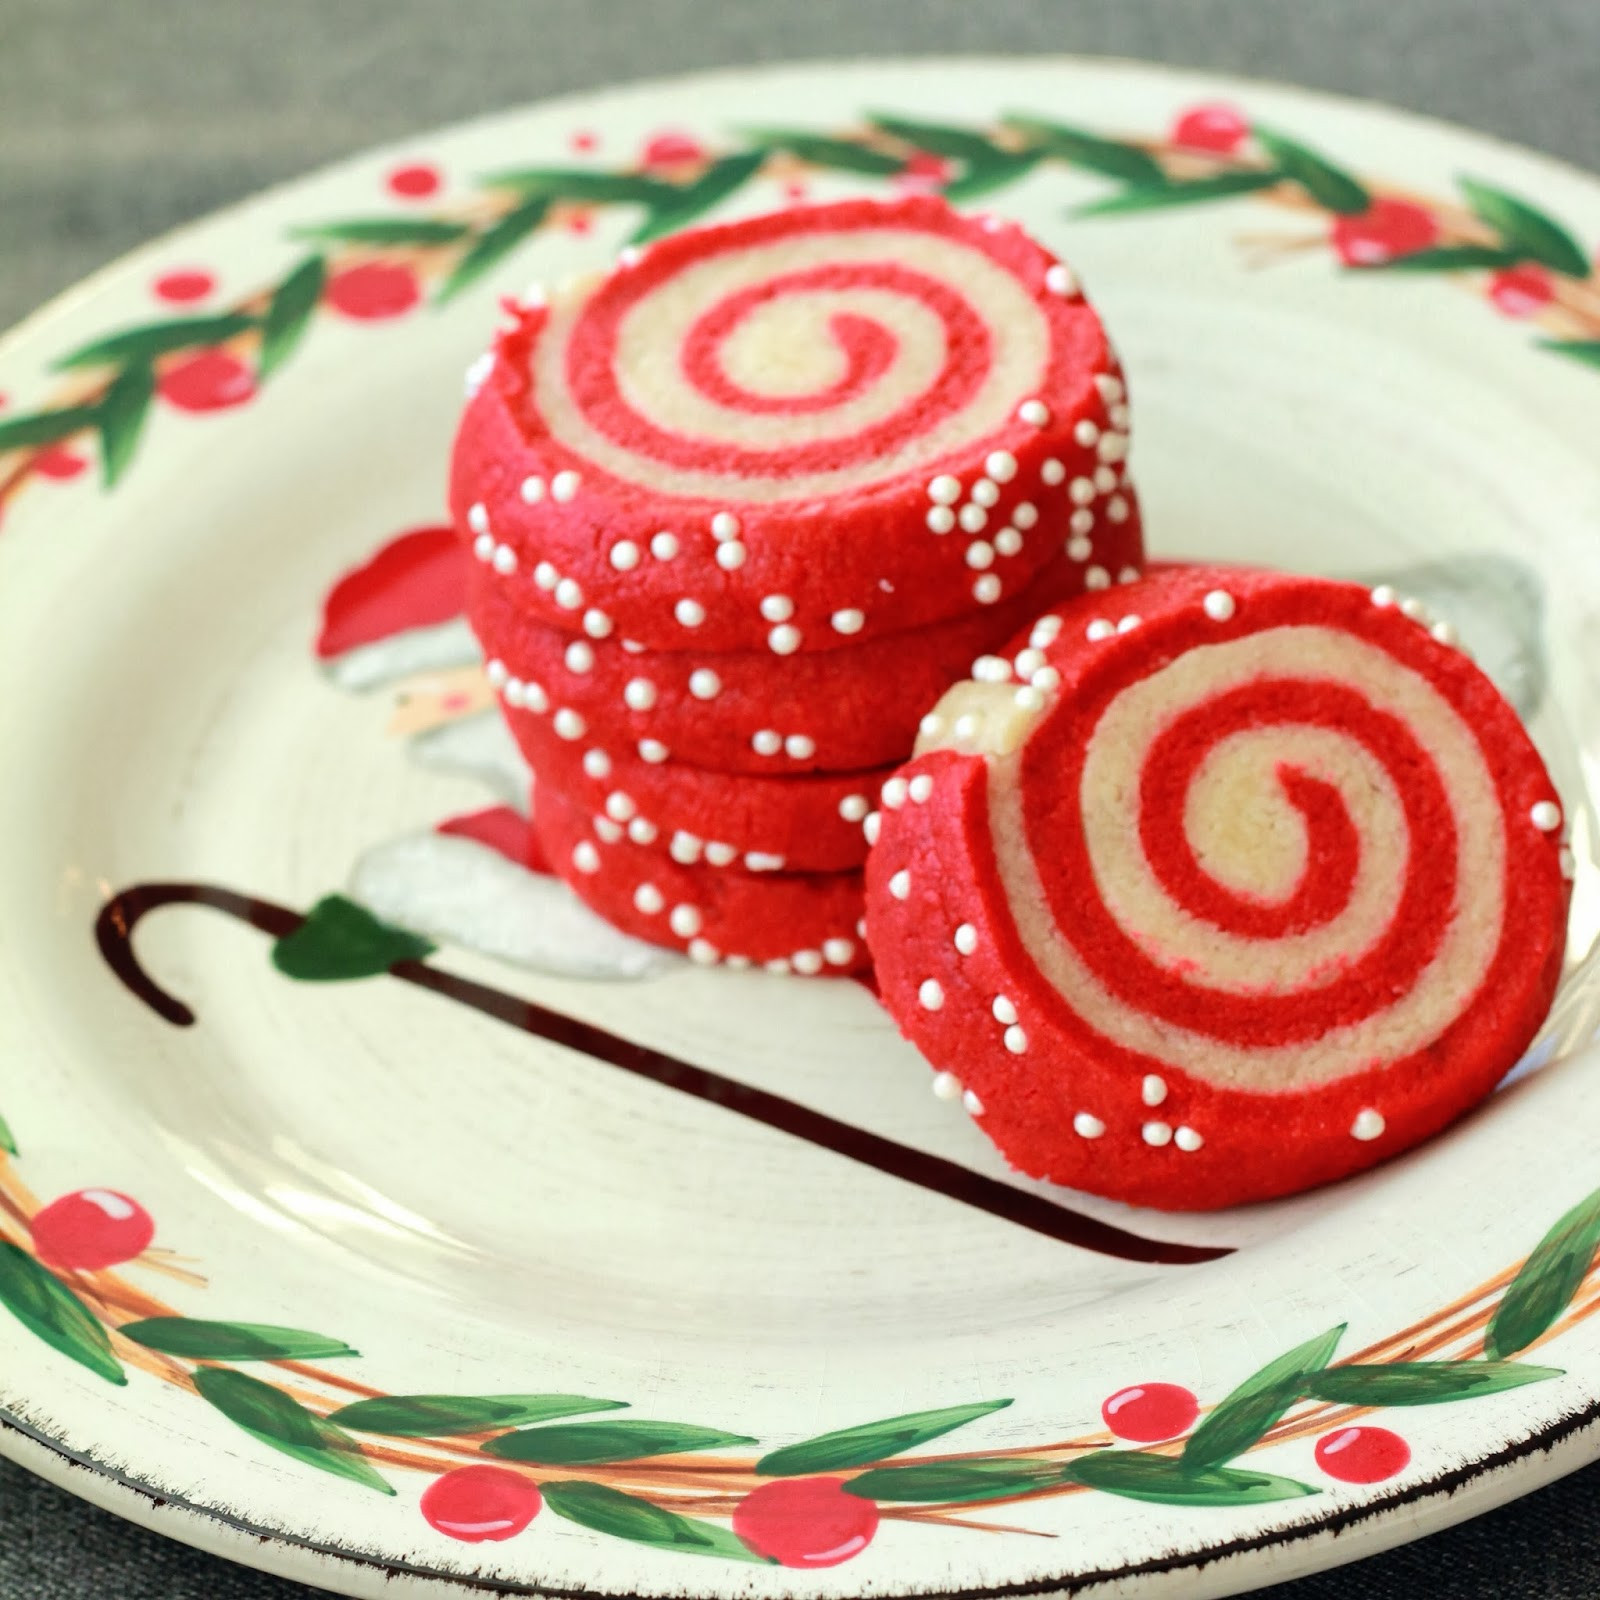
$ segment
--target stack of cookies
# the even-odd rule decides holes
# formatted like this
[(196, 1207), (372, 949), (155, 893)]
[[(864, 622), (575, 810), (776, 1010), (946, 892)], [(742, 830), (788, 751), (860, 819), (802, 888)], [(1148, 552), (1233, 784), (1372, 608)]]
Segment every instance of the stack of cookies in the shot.
[(454, 454), (451, 510), (473, 558), (468, 608), (511, 729), (535, 773), (534, 825), (551, 867), (609, 921), (697, 960), (809, 973), (859, 971), (869, 961), (860, 930), (867, 817), (943, 690), (1040, 613), (1081, 593), (1137, 577), (1143, 562), (1137, 503), (1125, 474), (1129, 412), (1115, 355), (1070, 270), (1010, 223), (962, 216), (932, 197), (799, 208), (674, 237), (623, 258), (610, 275), (522, 302), (477, 370)]

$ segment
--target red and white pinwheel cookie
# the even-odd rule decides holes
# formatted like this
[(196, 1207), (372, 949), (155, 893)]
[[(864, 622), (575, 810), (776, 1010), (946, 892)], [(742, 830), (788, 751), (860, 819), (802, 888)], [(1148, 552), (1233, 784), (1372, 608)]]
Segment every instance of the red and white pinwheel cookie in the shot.
[(516, 310), (462, 419), (453, 457), (451, 507), (459, 534), (506, 578), (515, 604), (552, 625), (663, 650), (763, 650), (780, 657), (841, 646), (956, 615), (1016, 593), (1058, 553), (1076, 514), (1100, 506), (1113, 529), (1132, 515), (1121, 489), (1128, 439), (1124, 384), (1103, 328), (1068, 268), (1013, 224), (961, 215), (933, 196), (800, 207), (673, 236), (627, 255), (615, 271)]
[(868, 872), (868, 930), (884, 999), (905, 1031), (1015, 1167), (1035, 1176), (1132, 1202), (1176, 1209), (1211, 1208), (1294, 1192), (1373, 1164), (1429, 1136), (1486, 1094), (1528, 1047), (1549, 1007), (1561, 967), (1569, 890), (1562, 867), (1560, 799), (1517, 716), (1470, 659), (1388, 590), (1234, 569), (1172, 569), (1047, 615), (1007, 660), (988, 663), (943, 699), (913, 761), (888, 783)]

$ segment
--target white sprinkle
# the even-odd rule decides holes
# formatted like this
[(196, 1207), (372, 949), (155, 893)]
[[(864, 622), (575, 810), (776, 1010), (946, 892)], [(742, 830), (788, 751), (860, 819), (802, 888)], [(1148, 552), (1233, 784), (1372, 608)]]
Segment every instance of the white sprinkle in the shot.
[(705, 620), (705, 608), (698, 602), (689, 598), (679, 599), (674, 608), (674, 615), (679, 624), (689, 628), (697, 627)]
[(909, 791), (908, 781), (902, 776), (897, 775), (892, 777), (883, 784), (881, 791), (881, 797), (884, 805), (891, 809), (899, 809), (906, 801)]
[(994, 536), (993, 545), (999, 556), (1010, 557), (1019, 553), (1023, 547), (1024, 542), (1022, 534), (1012, 527), (1006, 527)]
[(587, 840), (582, 840), (572, 850), (572, 862), (579, 871), (589, 874), (597, 872), (601, 864), (599, 853), (593, 843)]
[(962, 923), (954, 930), (953, 941), (956, 950), (963, 955), (971, 955), (976, 950), (978, 939), (975, 927), (969, 923)]
[(1370, 598), (1373, 604), (1379, 607), (1386, 607), (1394, 605), (1397, 599), (1397, 593), (1391, 585), (1382, 584), (1372, 589)]
[(979, 730), (979, 721), (973, 714), (964, 714), (956, 719), (953, 730), (955, 736), (959, 739), (970, 739), (976, 736)]
[(802, 734), (787, 735), (783, 742), (785, 752), (793, 759), (804, 760), (814, 756), (816, 748), (814, 739)]
[(583, 595), (581, 587), (573, 578), (563, 578), (555, 585), (554, 598), (558, 606), (568, 610), (577, 610), (583, 605)]
[(1008, 451), (998, 450), (987, 455), (985, 462), (985, 471), (988, 477), (998, 483), (1006, 483), (1012, 480), (1017, 472), (1017, 462), (1015, 456)]
[(777, 755), (783, 749), (783, 738), (776, 730), (762, 729), (752, 735), (751, 744), (756, 753), (766, 756)]
[(1097, 492), (1103, 494), (1108, 494), (1116, 488), (1120, 480), (1118, 473), (1110, 467), (1102, 465), (1096, 468), (1093, 474), (1093, 479)]
[(985, 508), (975, 503), (969, 502), (961, 507), (958, 519), (961, 528), (971, 535), (982, 531), (988, 520), (988, 514)]
[(948, 534), (956, 525), (956, 514), (949, 506), (935, 505), (927, 512), (925, 522), (930, 531), (937, 535)]
[(779, 957), (763, 962), (763, 971), (778, 975), (785, 975), (790, 973), (792, 969), (789, 961), (785, 958)]
[(863, 832), (869, 847), (877, 845), (881, 828), (881, 815), (877, 812), (871, 812), (862, 821)]
[(1068, 525), (1071, 533), (1075, 535), (1085, 535), (1092, 531), (1095, 524), (1095, 517), (1093, 511), (1087, 508), (1078, 508), (1071, 514)]
[(522, 480), (519, 490), (521, 499), (527, 504), (536, 504), (544, 499), (546, 490), (545, 480), (537, 475), (530, 475)]
[(618, 571), (630, 571), (638, 565), (640, 558), (640, 551), (637, 544), (629, 540), (621, 540), (612, 546), (609, 555), (610, 564)]
[(834, 631), (844, 635), (852, 635), (860, 631), (864, 624), (865, 618), (863, 610), (852, 608), (847, 608), (834, 612), (830, 620)]
[(992, 604), (1000, 598), (1002, 591), (1002, 582), (998, 575), (991, 573), (985, 573), (974, 581), (972, 593), (981, 604)]
[(918, 993), (919, 1002), (924, 1009), (937, 1012), (944, 1005), (944, 993), (941, 985), (936, 979), (928, 978), (921, 983)]
[(969, 545), (965, 557), (966, 563), (969, 567), (980, 570), (986, 569), (992, 565), (995, 559), (995, 551), (993, 545), (985, 541), (979, 540)]
[(1055, 458), (1048, 458), (1041, 465), (1041, 479), (1045, 485), (1054, 487), (1059, 485), (1066, 479), (1066, 469), (1063, 463)]
[(1399, 608), (1400, 612), (1410, 620), (1422, 622), (1427, 620), (1428, 614), (1425, 605), (1419, 600), (1413, 597), (1408, 597), (1401, 601)]
[(1018, 419), (1029, 426), (1044, 427), (1050, 422), (1050, 411), (1042, 401), (1035, 398), (1024, 401), (1018, 408), (1017, 413)]
[(1559, 805), (1549, 800), (1543, 800), (1533, 804), (1529, 814), (1533, 826), (1543, 832), (1553, 832), (1561, 826), (1562, 814)]
[(1352, 1136), (1359, 1141), (1368, 1142), (1376, 1139), (1382, 1135), (1386, 1128), (1385, 1118), (1374, 1108), (1365, 1108), (1359, 1112), (1353, 1123), (1350, 1131)]
[(804, 975), (815, 975), (821, 971), (823, 966), (823, 958), (818, 950), (804, 949), (794, 953), (792, 960), (794, 970)]
[(1014, 659), (1014, 669), (1017, 676), (1025, 680), (1030, 679), (1034, 673), (1046, 664), (1047, 659), (1043, 650), (1031, 644), (1019, 652)]
[(529, 681), (523, 685), (523, 703), (529, 709), (541, 715), (549, 710), (549, 699), (544, 689), (536, 682)]
[(1210, 591), (1206, 594), (1202, 602), (1204, 611), (1207, 617), (1215, 621), (1227, 621), (1235, 614), (1236, 604), (1233, 596), (1227, 591), (1218, 589)]
[(617, 263), (622, 269), (632, 269), (643, 259), (643, 251), (639, 246), (629, 245), (624, 247), (618, 252)]
[(1063, 627), (1063, 620), (1058, 614), (1047, 614), (1037, 620), (1030, 633), (1029, 640), (1030, 647), (1041, 650), (1047, 647), (1059, 637)]
[(984, 1112), (984, 1106), (979, 1096), (973, 1091), (969, 1089), (963, 1093), (962, 1100), (963, 1107), (972, 1117), (981, 1117)]
[(469, 528), (476, 534), (485, 534), (489, 532), (489, 517), (485, 506), (481, 503), (475, 503), (469, 507), (467, 518)]
[(934, 781), (930, 774), (921, 773), (911, 779), (906, 790), (910, 800), (917, 803), (924, 803), (933, 795)]
[(1007, 1050), (1014, 1054), (1022, 1054), (1027, 1050), (1028, 1038), (1026, 1032), (1019, 1026), (1013, 1025), (1006, 1028), (1003, 1037), (1003, 1042)]
[(866, 796), (861, 794), (852, 794), (844, 797), (839, 803), (838, 810), (840, 815), (845, 821), (860, 822), (866, 817), (870, 808), (870, 804)]
[(923, 716), (919, 723), (919, 735), (930, 738), (936, 737), (942, 730), (944, 725), (944, 718), (936, 711), (931, 711)]
[(932, 478), (927, 487), (928, 498), (936, 504), (946, 506), (952, 505), (960, 498), (962, 490), (958, 479), (948, 474), (942, 474)]
[(720, 542), (737, 538), (742, 529), (740, 519), (729, 511), (720, 511), (712, 517), (710, 527), (713, 537)]
[(720, 867), (729, 865), (737, 858), (738, 852), (733, 846), (719, 841), (708, 841), (704, 848), (705, 859), (712, 865)]
[(569, 468), (555, 474), (550, 482), (550, 493), (553, 499), (559, 502), (569, 502), (574, 498), (581, 481), (579, 473)]
[(888, 887), (891, 894), (894, 898), (904, 901), (908, 898), (910, 890), (910, 875), (906, 869), (901, 869), (891, 876)]
[(792, 624), (784, 623), (772, 629), (768, 636), (769, 647), (775, 654), (784, 655), (792, 654), (799, 649), (802, 641), (802, 635), (799, 629)]
[(655, 914), (663, 909), (665, 903), (663, 893), (654, 884), (646, 883), (639, 886), (634, 893), (633, 901), (637, 909), (647, 914)]
[(599, 837), (608, 842), (615, 843), (621, 840), (624, 836), (624, 828), (610, 818), (603, 815), (597, 815), (593, 820), (594, 830)]
[(670, 857), (681, 864), (692, 865), (700, 859), (704, 842), (697, 836), (684, 830), (676, 830), (668, 846)]
[(842, 937), (831, 937), (824, 941), (821, 948), (825, 959), (830, 965), (841, 966), (849, 964), (854, 958), (856, 947), (852, 940)]
[(795, 610), (793, 600), (786, 595), (776, 594), (767, 596), (760, 601), (760, 610), (763, 617), (770, 622), (778, 623), (790, 620)]
[(1081, 1138), (1094, 1139), (1101, 1137), (1105, 1131), (1104, 1121), (1087, 1112), (1078, 1112), (1073, 1119), (1073, 1129)]
[(994, 481), (987, 477), (981, 477), (973, 483), (969, 496), (973, 502), (986, 508), (991, 508), (996, 505), (1000, 497), (1000, 489)]
[(1142, 1125), (1141, 1134), (1144, 1142), (1154, 1147), (1162, 1147), (1170, 1143), (1172, 1138), (1172, 1128), (1164, 1122), (1153, 1121)]
[(1448, 646), (1456, 646), (1459, 636), (1456, 629), (1450, 622), (1442, 620), (1434, 624), (1430, 630), (1432, 636), (1438, 643)]
[[(1141, 618), (1135, 614), (1128, 614), (1119, 619), (1116, 630), (1119, 634), (1130, 632), (1140, 625)], [(1129, 581), (1125, 579), (1121, 581)]]
[(636, 711), (647, 711), (656, 704), (658, 693), (657, 688), (653, 681), (643, 678), (633, 678), (628, 681), (624, 688), (623, 699), (629, 708)]
[(1085, 629), (1085, 638), (1092, 642), (1097, 642), (1112, 637), (1115, 632), (1114, 626), (1108, 619), (1098, 618), (1091, 621)]
[(1113, 427), (1125, 432), (1129, 430), (1131, 422), (1131, 410), (1126, 404), (1120, 403), (1109, 406), (1109, 417)]
[(1005, 658), (994, 655), (982, 655), (974, 660), (971, 670), (971, 677), (978, 682), (1001, 683), (1009, 681), (1012, 676), (1012, 666)]
[[(703, 938), (693, 938), (687, 948), (688, 957), (694, 963), (705, 966), (713, 965), (718, 961), (720, 953), (711, 942)], [(747, 964), (747, 959), (730, 957), (728, 964), (731, 966)]]
[(688, 680), (688, 685), (691, 695), (703, 701), (714, 699), (721, 691), (721, 681), (715, 671), (709, 668), (702, 667), (692, 670)]
[(1038, 688), (1030, 684), (1017, 689), (1014, 695), (1014, 704), (1023, 711), (1033, 713), (1043, 710), (1046, 702), (1044, 693)]
[(1204, 1142), (1203, 1137), (1195, 1130), (1185, 1125), (1177, 1127), (1174, 1136), (1174, 1142), (1178, 1149), (1187, 1153), (1192, 1153), (1201, 1148)]
[(655, 534), (650, 541), (650, 551), (657, 560), (668, 561), (673, 559), (679, 554), (680, 544), (675, 535), (667, 531), (662, 531)]
[(1069, 496), (1076, 506), (1085, 507), (1095, 499), (1098, 491), (1091, 477), (1081, 476), (1073, 479), (1069, 487)]
[(688, 938), (698, 934), (703, 926), (702, 916), (698, 909), (686, 903), (681, 903), (673, 907), (669, 917), (669, 926), (674, 933), (683, 938)]
[(1067, 297), (1074, 294), (1077, 287), (1074, 275), (1064, 263), (1056, 262), (1046, 269), (1044, 280), (1046, 289), (1057, 296)]
[(1106, 514), (1113, 523), (1121, 523), (1127, 520), (1130, 513), (1129, 502), (1121, 495), (1116, 495), (1111, 498), (1107, 505)]
[(1088, 568), (1084, 576), (1085, 588), (1092, 590), (1101, 590), (1110, 587), (1110, 574), (1105, 568), (1097, 565)]
[(1093, 543), (1088, 537), (1081, 535), (1074, 535), (1067, 543), (1065, 547), (1066, 552), (1070, 559), (1077, 562), (1086, 562), (1093, 551)]
[(736, 539), (718, 545), (715, 555), (716, 564), (724, 571), (735, 571), (743, 566), (747, 558), (746, 546)]
[(1137, 567), (1130, 565), (1126, 565), (1119, 569), (1117, 579), (1120, 584), (1126, 584), (1138, 581), (1141, 575)]
[(1122, 461), (1127, 454), (1128, 438), (1126, 434), (1114, 431), (1107, 431), (1101, 435), (1097, 447), (1097, 454), (1103, 462), (1112, 463)]
[(993, 1000), (991, 1009), (995, 1020), (1003, 1026), (1010, 1026), (1016, 1024), (1018, 1020), (1018, 1014), (1012, 1001), (1004, 995), (999, 995)]
[(464, 371), (464, 387), (467, 398), (471, 399), (477, 394), (493, 370), (496, 358), (494, 352), (486, 351), (473, 360)]
[(1159, 1075), (1149, 1074), (1144, 1076), (1141, 1086), (1141, 1097), (1145, 1106), (1154, 1107), (1161, 1105), (1167, 1097), (1168, 1091), (1165, 1081)]
[(962, 1092), (962, 1086), (959, 1079), (954, 1074), (947, 1071), (941, 1071), (934, 1076), (931, 1083), (932, 1091), (936, 1098), (947, 1101), (958, 1099)]
[(669, 759), (670, 749), (662, 742), (651, 737), (639, 741), (637, 747), (638, 753), (642, 759), (651, 764), (659, 764)]
[(587, 725), (583, 717), (573, 709), (563, 707), (557, 711), (553, 719), (553, 727), (559, 737), (571, 741), (582, 738), (587, 729)]
[(652, 844), (657, 839), (658, 831), (655, 825), (644, 817), (635, 817), (627, 825), (627, 832), (630, 839), (637, 844), (644, 845)]
[(502, 661), (496, 658), (488, 661), (485, 668), (485, 674), (488, 681), (493, 688), (500, 689), (507, 683), (509, 676), (508, 670)]
[(1094, 447), (1100, 437), (1100, 429), (1093, 420), (1084, 417), (1074, 426), (1074, 438), (1076, 443), (1085, 448)]
[(1059, 688), (1062, 680), (1059, 670), (1052, 666), (1047, 666), (1034, 673), (1030, 681), (1033, 687), (1048, 695)]
[(580, 640), (574, 640), (567, 646), (564, 657), (565, 664), (568, 671), (575, 674), (586, 674), (592, 670), (594, 663), (594, 651), (590, 645)]
[(1110, 373), (1101, 373), (1096, 375), (1094, 381), (1099, 392), (1107, 404), (1115, 404), (1123, 399), (1125, 392), (1124, 385), (1118, 377)]
[(612, 764), (608, 755), (600, 749), (592, 749), (584, 753), (582, 765), (586, 774), (592, 778), (600, 780), (608, 776), (612, 769)]
[(486, 531), (477, 535), (472, 546), (474, 555), (480, 562), (488, 562), (494, 554), (496, 546), (493, 536)]
[(605, 800), (605, 813), (617, 822), (626, 822), (637, 814), (637, 805), (631, 796), (622, 791), (613, 791)]

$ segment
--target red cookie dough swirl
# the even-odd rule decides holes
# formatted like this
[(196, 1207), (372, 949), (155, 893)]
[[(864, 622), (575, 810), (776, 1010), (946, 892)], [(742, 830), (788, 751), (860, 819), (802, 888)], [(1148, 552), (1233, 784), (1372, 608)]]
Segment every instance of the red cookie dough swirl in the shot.
[(1267, 1197), (1339, 1176), (1416, 1143), (1488, 1092), (1532, 1040), (1559, 978), (1568, 891), (1560, 863), (1560, 808), (1546, 771), (1512, 710), (1463, 654), (1384, 590), (1234, 570), (1169, 571), (1051, 615), (985, 681), (958, 687), (942, 702), (920, 756), (891, 784), (869, 870), (869, 927), (886, 1002), (930, 1059), (959, 1073), (982, 1107), (981, 1126), (1024, 1171), (1140, 1203), (1196, 1209)]
[(963, 217), (932, 197), (799, 208), (669, 238), (601, 277), (518, 311), (463, 419), (453, 461), (452, 508), (464, 540), (485, 542), (522, 606), (557, 626), (604, 628), (655, 650), (824, 650), (953, 615), (1014, 593), (1057, 553), (1076, 513), (1098, 498), (1114, 519), (1130, 514), (1119, 494), (1128, 442), (1126, 396), (1104, 331), (1068, 269), (1013, 225)]

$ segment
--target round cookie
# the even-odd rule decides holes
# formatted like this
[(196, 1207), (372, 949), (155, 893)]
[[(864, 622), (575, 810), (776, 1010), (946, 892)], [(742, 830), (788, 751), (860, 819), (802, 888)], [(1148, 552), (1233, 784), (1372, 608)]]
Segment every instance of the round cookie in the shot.
[(591, 817), (544, 785), (538, 788), (534, 802), (534, 830), (550, 867), (597, 913), (628, 934), (682, 951), (700, 964), (759, 965), (776, 972), (838, 976), (865, 970), (870, 960), (858, 927), (863, 910), (861, 873), (763, 873), (682, 863), (635, 843), (604, 814)]
[(494, 687), (568, 707), (613, 743), (650, 760), (670, 759), (717, 771), (774, 774), (865, 769), (903, 760), (911, 748), (919, 721), (952, 682), (965, 675), (975, 657), (997, 647), (1046, 608), (1085, 589), (1135, 576), (1143, 559), (1137, 501), (1129, 490), (1133, 516), (1120, 525), (1101, 520), (1093, 535), (1071, 535), (1066, 550), (1013, 599), (910, 632), (884, 635), (846, 649), (803, 653), (780, 665), (766, 652), (640, 652), (625, 648), (615, 634), (596, 639), (564, 632), (521, 612), (496, 574), (475, 563), (468, 589), (468, 615), (481, 641)]
[(883, 998), (901, 1026), (1010, 1161), (1027, 1174), (1142, 1205), (1203, 1210), (1290, 1193), (1372, 1165), (1431, 1135), (1489, 1092), (1535, 1037), (1560, 977), (1567, 901), (1559, 797), (1516, 715), (1440, 624), (1387, 589), (1231, 569), (1173, 569), (1055, 611), (941, 702), (913, 761), (885, 787), (868, 874), (868, 928)]
[(627, 253), (615, 271), (514, 308), (462, 418), (453, 456), (451, 506), (458, 532), (506, 577), (518, 604), (555, 627), (611, 632), (657, 650), (762, 650), (779, 657), (834, 648), (952, 616), (1013, 594), (1054, 557), (1075, 513), (1100, 498), (1114, 520), (1131, 514), (1120, 488), (1128, 443), (1126, 394), (1113, 351), (1069, 269), (1010, 222), (962, 216), (935, 196), (793, 208), (675, 236)]
[(894, 768), (888, 765), (860, 772), (772, 777), (709, 771), (670, 760), (656, 764), (621, 753), (601, 740), (570, 707), (555, 707), (540, 699), (540, 710), (505, 702), (504, 711), (512, 735), (540, 781), (587, 811), (607, 814), (624, 827), (634, 842), (687, 863), (700, 861), (713, 868), (740, 865), (753, 872), (835, 872), (861, 867), (868, 848), (861, 824), (870, 809), (870, 799)]

